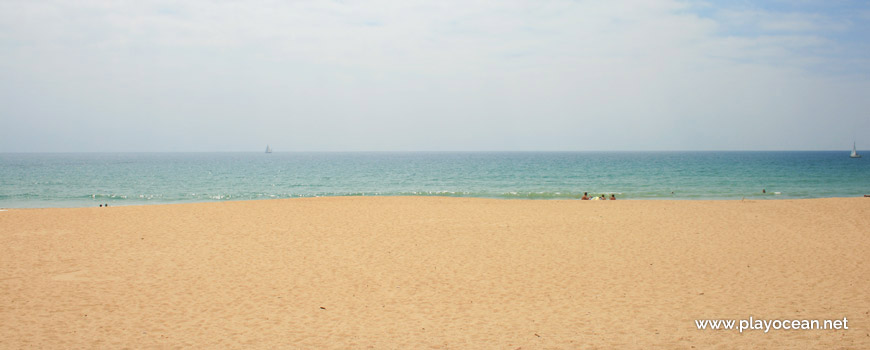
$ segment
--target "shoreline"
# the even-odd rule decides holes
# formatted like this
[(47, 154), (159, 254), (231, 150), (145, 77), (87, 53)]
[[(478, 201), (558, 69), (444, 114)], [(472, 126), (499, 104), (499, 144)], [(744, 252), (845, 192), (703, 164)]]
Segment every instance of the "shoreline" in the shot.
[[(192, 201), (188, 202), (182, 201), (171, 202), (122, 204), (112, 203), (111, 207), (150, 206), (219, 203), (250, 202), (296, 200), (323, 198), (441, 198), (497, 200), (512, 201), (541, 201), (546, 202), (550, 201), (563, 202), (582, 201), (578, 198), (574, 199), (568, 198), (514, 198), (450, 196), (388, 195), (354, 196), (340, 195), (336, 196), (322, 196), (279, 198), (248, 199), (209, 201)], [(617, 201), (657, 202), (664, 201), (688, 202), (701, 201), (726, 202), (731, 201), (787, 201), (833, 199), (870, 198), (870, 195), (865, 194), (852, 197), (820, 197), (802, 198), (761, 198), (755, 197), (738, 199), (730, 198), (663, 198), (617, 198)], [(98, 202), (92, 206), (46, 207), (8, 207), (0, 206), (0, 210), (51, 209), (100, 208)], [(770, 197), (779, 196), (770, 193)], [(602, 200), (588, 200), (595, 202)]]

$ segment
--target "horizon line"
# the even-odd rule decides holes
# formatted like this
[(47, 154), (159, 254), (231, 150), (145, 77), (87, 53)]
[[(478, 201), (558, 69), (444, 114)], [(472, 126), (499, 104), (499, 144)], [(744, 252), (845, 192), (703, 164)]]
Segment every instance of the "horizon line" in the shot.
[[(627, 153), (631, 152), (644, 153), (687, 152), (850, 152), (850, 149), (743, 149), (692, 150), (688, 149), (663, 149), (659, 150), (310, 150), (288, 151), (273, 151), (272, 153), (296, 154), (305, 153)], [(257, 153), (268, 154), (263, 151), (243, 150), (203, 151), (149, 151), (144, 151), (0, 151), (0, 154), (80, 154), (84, 153), (97, 154), (153, 153)]]

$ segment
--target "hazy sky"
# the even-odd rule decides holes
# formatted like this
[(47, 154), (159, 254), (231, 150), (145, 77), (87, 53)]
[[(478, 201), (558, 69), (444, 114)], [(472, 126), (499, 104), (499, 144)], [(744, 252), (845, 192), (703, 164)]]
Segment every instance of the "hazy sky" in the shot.
[(0, 0), (0, 152), (70, 151), (262, 151), (268, 142), (276, 151), (711, 150), (806, 150), (850, 148), (854, 137), (860, 149), (870, 149), (870, 5), (865, 1), (814, 0), (768, 1), (389, 1), (66, 1)]

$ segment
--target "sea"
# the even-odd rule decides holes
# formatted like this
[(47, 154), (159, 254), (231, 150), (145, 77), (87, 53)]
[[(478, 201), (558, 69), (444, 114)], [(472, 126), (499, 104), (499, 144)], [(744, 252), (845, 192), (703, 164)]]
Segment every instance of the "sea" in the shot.
[(711, 199), (715, 200), (859, 197), (870, 193), (870, 158), (849, 158), (849, 151), (785, 151), (765, 152), (743, 151), (701, 151), (697, 152), (523, 152), (293, 153), (0, 153), (0, 208), (93, 207), (103, 204), (115, 206), (333, 196), (428, 196), (469, 197), (528, 200), (577, 199), (587, 192), (591, 195), (614, 195), (618, 199)]

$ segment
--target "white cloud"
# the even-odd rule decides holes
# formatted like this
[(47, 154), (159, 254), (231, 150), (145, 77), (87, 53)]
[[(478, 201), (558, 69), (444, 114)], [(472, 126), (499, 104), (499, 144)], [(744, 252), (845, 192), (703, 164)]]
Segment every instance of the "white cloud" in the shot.
[(747, 33), (775, 34), (780, 33), (797, 33), (842, 32), (848, 30), (852, 25), (851, 20), (846, 18), (833, 18), (824, 14), (787, 12), (783, 13), (753, 9), (744, 9), (740, 10), (728, 10), (720, 11), (716, 16), (731, 29), (740, 30)]
[[(228, 150), (257, 146), (266, 139), (281, 149), (316, 150), (599, 149), (735, 149), (826, 148), (835, 146), (839, 133), (854, 127), (870, 132), (858, 115), (869, 103), (851, 93), (867, 87), (867, 76), (849, 76), (850, 67), (866, 68), (867, 61), (835, 54), (844, 45), (827, 34), (851, 30), (848, 23), (817, 14), (721, 11), (710, 17), (693, 14), (696, 5), (675, 1), (597, 2), (552, 1), (458, 2), (385, 1), (239, 2), (191, 1), (182, 3), (138, 2), (0, 2), (0, 92), (7, 96), (0, 107), (0, 117), (9, 127), (0, 141), (0, 150), (16, 150), (23, 138), (42, 138), (44, 130), (22, 120), (25, 116), (59, 128), (52, 134), (83, 133), (75, 125), (107, 135), (107, 143), (123, 143), (131, 149), (163, 150), (167, 149)], [(42, 142), (53, 147), (83, 148), (72, 136), (62, 145)], [(770, 135), (762, 130), (785, 126), (790, 132)], [(823, 124), (818, 113), (836, 113)], [(817, 67), (836, 66), (837, 76)], [(816, 137), (820, 129), (832, 136)]]

